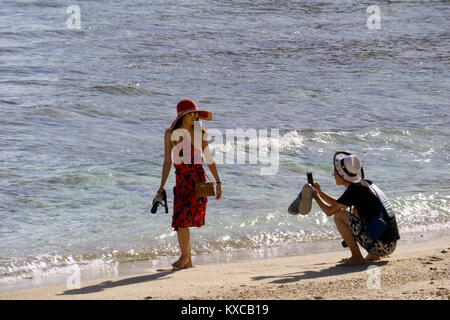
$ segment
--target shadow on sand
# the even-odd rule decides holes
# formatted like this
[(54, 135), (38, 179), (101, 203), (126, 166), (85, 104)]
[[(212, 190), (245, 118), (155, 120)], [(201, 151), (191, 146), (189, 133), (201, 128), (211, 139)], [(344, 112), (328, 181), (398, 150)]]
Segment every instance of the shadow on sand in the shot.
[(256, 281), (268, 279), (275, 279), (269, 283), (278, 284), (285, 284), (295, 282), (302, 280), (313, 279), (325, 277), (334, 276), (356, 272), (368, 271), (367, 270), (370, 265), (382, 266), (388, 263), (387, 261), (380, 261), (382, 262), (371, 263), (366, 265), (358, 266), (340, 267), (342, 266), (334, 266), (324, 269), (316, 271), (309, 271), (309, 270), (298, 272), (275, 276), (266, 276), (252, 277), (252, 281)]
[(169, 270), (160, 270), (156, 273), (148, 275), (137, 276), (116, 281), (106, 281), (98, 284), (85, 287), (78, 289), (67, 290), (62, 293), (58, 294), (59, 296), (70, 295), (89, 294), (103, 291), (107, 289), (123, 286), (131, 285), (141, 283), (158, 280), (161, 280), (169, 278), (168, 275), (172, 274), (177, 271), (171, 269)]

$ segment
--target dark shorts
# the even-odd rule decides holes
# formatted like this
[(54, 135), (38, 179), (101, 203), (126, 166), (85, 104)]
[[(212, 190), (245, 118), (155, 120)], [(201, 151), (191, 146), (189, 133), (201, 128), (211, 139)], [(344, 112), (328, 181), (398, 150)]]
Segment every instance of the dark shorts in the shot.
[(374, 245), (368, 253), (378, 256), (385, 256), (391, 254), (395, 251), (396, 245), (396, 241), (385, 243), (381, 240), (375, 242), (368, 236), (361, 230), (363, 230), (364, 222), (352, 214), (350, 214), (349, 223), (350, 229), (355, 239), (363, 248), (367, 250), (370, 245)]

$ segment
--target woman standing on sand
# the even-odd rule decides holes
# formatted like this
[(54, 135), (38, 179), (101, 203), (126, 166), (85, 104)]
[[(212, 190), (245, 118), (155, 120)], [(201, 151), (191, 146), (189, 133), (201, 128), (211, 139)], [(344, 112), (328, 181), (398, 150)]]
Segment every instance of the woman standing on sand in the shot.
[(157, 193), (157, 198), (161, 197), (169, 174), (172, 162), (172, 150), (174, 154), (173, 164), (174, 163), (176, 178), (176, 184), (173, 189), (174, 195), (174, 208), (172, 220), (172, 226), (177, 233), (181, 252), (180, 258), (172, 264), (174, 269), (193, 268), (191, 256), (189, 227), (202, 227), (205, 223), (205, 217), (207, 197), (196, 197), (195, 182), (206, 182), (206, 174), (203, 168), (202, 153), (204, 153), (208, 166), (216, 181), (216, 199), (220, 199), (222, 194), (221, 183), (216, 166), (210, 154), (205, 130), (199, 124), (198, 120), (212, 120), (211, 112), (198, 109), (194, 101), (187, 99), (182, 99), (177, 106), (177, 117), (173, 122), (171, 126), (165, 133), (165, 155), (160, 188)]

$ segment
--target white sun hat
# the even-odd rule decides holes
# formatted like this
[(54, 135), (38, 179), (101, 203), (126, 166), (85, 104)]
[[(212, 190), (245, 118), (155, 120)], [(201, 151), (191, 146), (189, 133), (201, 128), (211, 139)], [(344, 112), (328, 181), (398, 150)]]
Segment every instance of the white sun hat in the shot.
[(336, 171), (342, 179), (348, 182), (353, 183), (358, 183), (362, 181), (364, 177), (364, 173), (361, 162), (357, 156), (344, 151), (340, 151), (335, 153), (334, 158), (334, 167)]

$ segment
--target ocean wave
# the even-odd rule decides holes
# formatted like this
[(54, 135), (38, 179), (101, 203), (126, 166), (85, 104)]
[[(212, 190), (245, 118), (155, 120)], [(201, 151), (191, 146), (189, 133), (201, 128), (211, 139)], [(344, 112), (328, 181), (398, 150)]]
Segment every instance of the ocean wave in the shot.
[(66, 6), (62, 3), (60, 3), (53, 1), (47, 1), (39, 0), (41, 1), (36, 1), (26, 2), (18, 1), (14, 4), (17, 6), (22, 7), (44, 7), (44, 8), (48, 7), (57, 8)]
[[(275, 148), (281, 152), (289, 153), (301, 150), (303, 146), (303, 137), (296, 131), (290, 131), (284, 134), (277, 136), (273, 136), (271, 130), (260, 131), (253, 129), (249, 129), (245, 130), (240, 130), (241, 134), (235, 139), (234, 135), (230, 137), (216, 131), (212, 134), (215, 138), (211, 144), (211, 151), (226, 153), (230, 153), (241, 152), (256, 156), (259, 154), (266, 154), (271, 152)], [(209, 131), (213, 132), (211, 129)]]
[(8, 261), (4, 258), (0, 260), (0, 284), (4, 284), (13, 281), (18, 281), (28, 279), (33, 279), (52, 276), (67, 272), (73, 265), (97, 265), (107, 263), (107, 261), (100, 259), (89, 259), (89, 257), (73, 256), (63, 256), (55, 254), (56, 255), (45, 255), (33, 257), (24, 260), (16, 259), (12, 259)]
[(413, 230), (416, 228), (419, 230), (425, 226), (438, 224), (440, 223), (445, 224), (449, 224), (450, 202), (450, 195), (447, 195), (436, 192), (432, 194), (419, 193), (403, 197), (395, 198), (391, 200), (392, 205), (396, 213), (397, 218), (401, 225), (409, 230)]
[[(154, 246), (123, 249), (109, 249), (102, 253), (95, 253), (64, 255), (55, 254), (30, 257), (24, 260), (0, 258), (0, 284), (29, 279), (43, 278), (71, 272), (73, 266), (78, 266), (84, 269), (110, 269), (119, 264), (140, 261), (147, 261), (167, 259), (171, 257), (176, 258), (179, 254), (179, 249), (175, 239), (167, 239), (163, 238)], [(333, 232), (328, 233), (305, 231), (291, 231), (275, 230), (270, 232), (261, 231), (245, 236), (239, 236), (231, 234), (223, 235), (209, 241), (195, 240), (192, 246), (193, 256), (215, 254), (220, 254), (244, 250), (274, 247), (282, 245), (324, 240), (337, 237)]]
[(418, 150), (417, 156), (424, 157), (436, 154), (436, 148), (429, 146), (427, 138), (422, 136), (420, 133), (415, 133), (410, 130), (383, 130), (379, 128), (359, 133), (351, 131), (336, 131), (300, 132), (296, 130), (287, 131), (286, 133), (280, 132), (279, 136), (271, 136), (270, 130), (264, 131), (260, 131), (256, 129), (251, 129), (241, 130), (237, 140), (234, 136), (229, 137), (223, 132), (210, 129), (216, 139), (212, 142), (214, 149), (225, 153), (239, 151), (249, 154), (255, 153), (258, 151), (262, 153), (269, 153), (275, 146), (281, 153), (290, 154), (296, 154), (305, 150), (321, 153), (325, 150), (332, 152), (344, 146), (352, 145), (352, 149), (358, 149), (365, 152), (376, 153), (382, 153), (388, 151), (397, 153), (397, 150)]
[(134, 83), (126, 86), (120, 85), (95, 85), (91, 87), (86, 88), (87, 90), (94, 91), (98, 91), (110, 94), (125, 95), (148, 95), (153, 93), (150, 89), (140, 88), (140, 83)]

